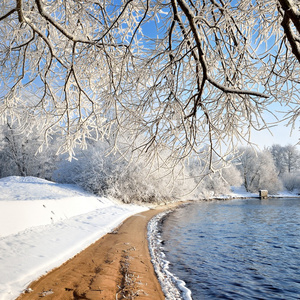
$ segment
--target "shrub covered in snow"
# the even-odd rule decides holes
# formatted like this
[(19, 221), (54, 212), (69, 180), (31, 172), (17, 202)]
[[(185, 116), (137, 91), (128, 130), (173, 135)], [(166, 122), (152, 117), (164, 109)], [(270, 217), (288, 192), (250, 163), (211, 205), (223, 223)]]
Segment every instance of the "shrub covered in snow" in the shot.
[[(68, 161), (63, 159), (60, 163), (54, 177), (58, 182), (75, 183), (92, 192), (98, 194), (111, 196), (121, 200), (126, 203), (139, 201), (140, 202), (156, 202), (173, 200), (171, 199), (176, 196), (176, 185), (171, 179), (172, 174), (167, 174), (167, 169), (162, 168), (160, 169), (148, 165), (146, 160), (132, 156), (127, 158), (117, 153), (108, 153), (108, 146), (103, 142), (98, 142), (86, 150), (76, 150), (76, 160)], [(180, 186), (184, 191), (184, 185), (180, 184)]]
[(289, 191), (297, 191), (299, 194), (300, 190), (300, 172), (295, 172), (291, 173), (284, 173), (281, 177), (282, 182), (285, 188)]

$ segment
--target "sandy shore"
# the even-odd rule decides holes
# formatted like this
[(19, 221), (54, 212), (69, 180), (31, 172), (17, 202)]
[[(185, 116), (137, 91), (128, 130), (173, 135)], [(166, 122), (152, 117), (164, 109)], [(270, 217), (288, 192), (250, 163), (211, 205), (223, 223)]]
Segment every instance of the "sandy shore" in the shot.
[(25, 293), (19, 296), (18, 299), (38, 299), (44, 296), (48, 299), (107, 299), (111, 300), (118, 299), (153, 299), (157, 300), (165, 298), (154, 271), (150, 258), (147, 239), (147, 224), (152, 217), (166, 208), (154, 209), (133, 216), (129, 218), (112, 233), (108, 234), (68, 261), (58, 268), (53, 270), (33, 283), (29, 286), (33, 291), (29, 293)]

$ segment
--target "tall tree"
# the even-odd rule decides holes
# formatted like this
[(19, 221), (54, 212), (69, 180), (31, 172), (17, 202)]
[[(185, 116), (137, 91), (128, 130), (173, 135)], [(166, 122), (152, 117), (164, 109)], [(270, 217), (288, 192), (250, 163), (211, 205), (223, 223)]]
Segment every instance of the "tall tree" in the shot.
[(275, 165), (271, 153), (267, 150), (256, 152), (251, 148), (250, 147), (246, 148), (240, 148), (240, 156), (237, 160), (237, 166), (241, 173), (243, 181), (245, 187), (248, 192), (257, 192), (262, 189), (266, 189), (272, 194), (277, 192), (282, 189), (282, 185), (279, 181)]
[(299, 170), (300, 166), (300, 153), (296, 146), (290, 145), (284, 146), (278, 145), (274, 145), (270, 148), (270, 152), (271, 152), (277, 169), (280, 176), (284, 174), (285, 173), (290, 173)]
[[(262, 115), (273, 101), (291, 105), (290, 121), (294, 123), (299, 115), (300, 3), (292, 0), (245, 0), (241, 1), (207, 0), (190, 1), (182, 0), (122, 0), (118, 1), (86, 0), (5, 0), (0, 2), (0, 30), (1, 34), (0, 49), (0, 114), (5, 122), (7, 114), (17, 118), (16, 107), (25, 106), (37, 115), (46, 115), (49, 125), (45, 132), (50, 135), (58, 127), (63, 128), (65, 139), (61, 151), (68, 151), (72, 156), (72, 150), (78, 143), (84, 146), (86, 137), (101, 138), (108, 134), (117, 137), (125, 133), (132, 136), (132, 145), (157, 156), (161, 149), (170, 149), (175, 162), (192, 153), (206, 153), (209, 166), (213, 168), (213, 157), (225, 155), (235, 147), (236, 141), (249, 139), (252, 128), (261, 129), (266, 127)], [(35, 95), (33, 103), (28, 103), (27, 97), (30, 92)], [(228, 149), (222, 151), (225, 144)]]

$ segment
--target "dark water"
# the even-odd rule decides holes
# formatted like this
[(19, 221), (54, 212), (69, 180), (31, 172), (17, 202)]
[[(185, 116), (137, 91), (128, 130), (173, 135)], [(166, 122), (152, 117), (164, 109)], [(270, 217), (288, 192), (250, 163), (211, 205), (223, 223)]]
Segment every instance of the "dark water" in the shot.
[(186, 282), (187, 287), (191, 290), (193, 299), (199, 300), (204, 299), (300, 299), (300, 199), (276, 199), (262, 200), (250, 199), (246, 200), (219, 201), (207, 203), (199, 203), (186, 206), (170, 214), (163, 223), (162, 236), (166, 257), (170, 262), (170, 271)]

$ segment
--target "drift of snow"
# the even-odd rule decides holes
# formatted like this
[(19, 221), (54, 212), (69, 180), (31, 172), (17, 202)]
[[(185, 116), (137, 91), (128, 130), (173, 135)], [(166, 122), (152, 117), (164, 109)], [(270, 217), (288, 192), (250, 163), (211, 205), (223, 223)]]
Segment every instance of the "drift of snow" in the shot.
[(0, 300), (6, 300), (15, 299), (26, 287), (30, 282), (66, 261), (116, 227), (129, 216), (148, 209), (140, 206), (118, 204), (106, 198), (93, 196), (73, 185), (63, 185), (32, 177), (7, 177), (0, 180)]

